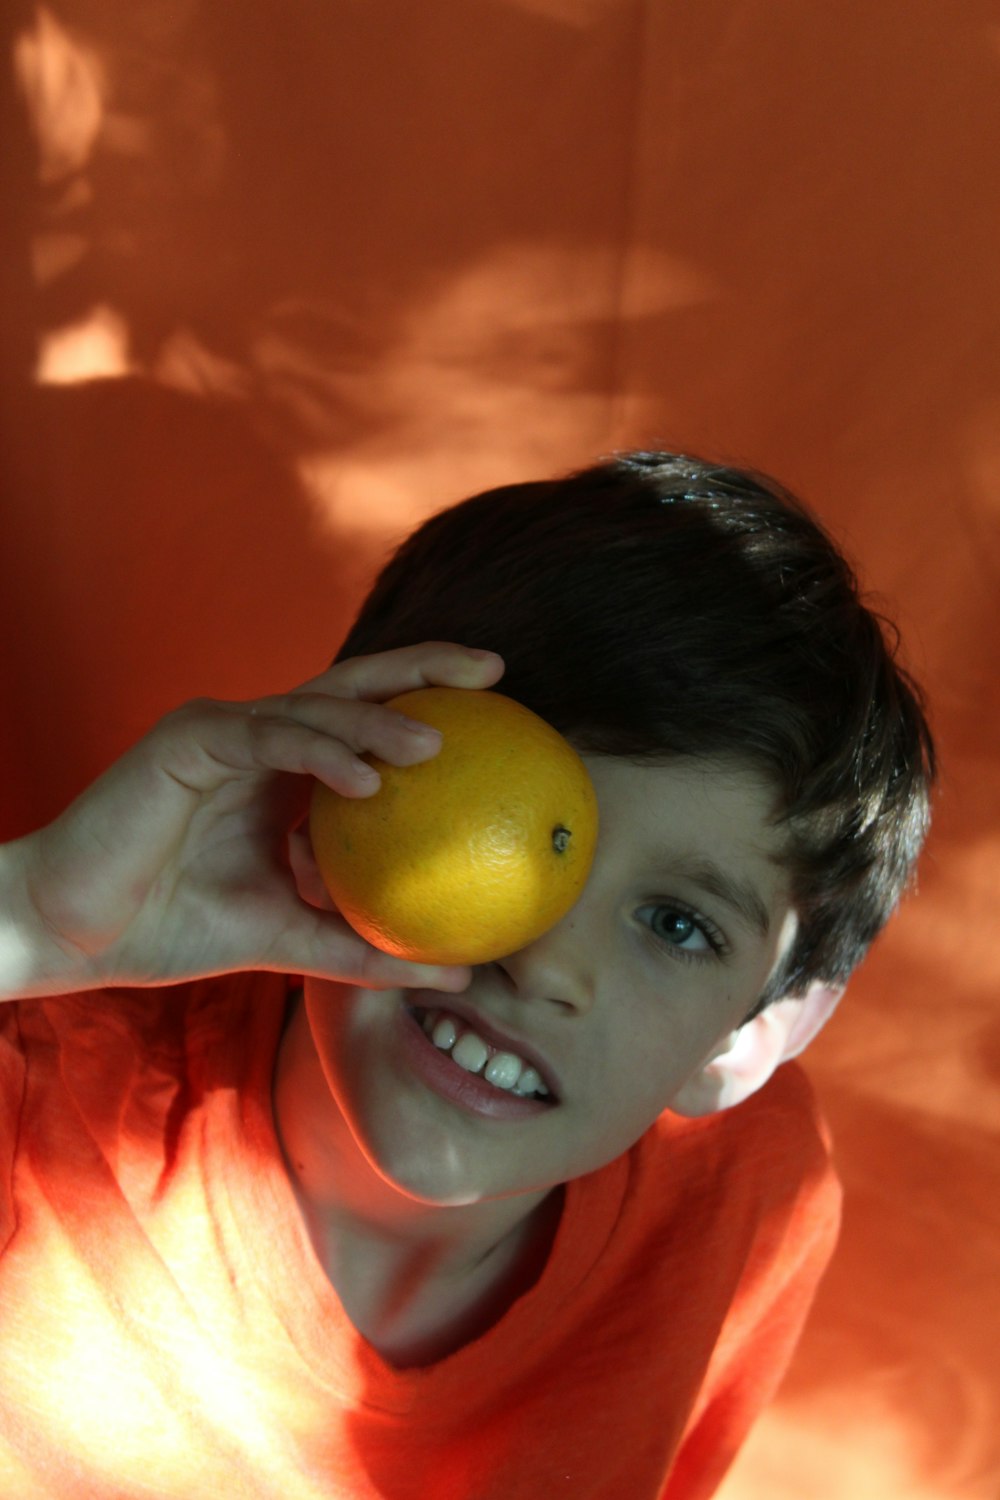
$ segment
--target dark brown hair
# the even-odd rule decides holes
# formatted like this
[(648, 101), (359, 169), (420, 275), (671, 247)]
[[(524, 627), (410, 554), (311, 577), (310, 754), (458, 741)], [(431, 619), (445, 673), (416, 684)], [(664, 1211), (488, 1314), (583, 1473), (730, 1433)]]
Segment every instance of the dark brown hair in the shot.
[(779, 994), (802, 993), (811, 980), (844, 981), (888, 918), (911, 876), (927, 827), (934, 752), (918, 689), (895, 659), (895, 634), (860, 598), (854, 573), (828, 535), (797, 499), (768, 477), (668, 453), (636, 451), (557, 480), (488, 490), (434, 516), (405, 541), (380, 574), (337, 659), (437, 638), (496, 650), (507, 663), (499, 688), (550, 721), (582, 750), (637, 759), (728, 756), (764, 772), (778, 789), (800, 931), (794, 949), (757, 1008)]

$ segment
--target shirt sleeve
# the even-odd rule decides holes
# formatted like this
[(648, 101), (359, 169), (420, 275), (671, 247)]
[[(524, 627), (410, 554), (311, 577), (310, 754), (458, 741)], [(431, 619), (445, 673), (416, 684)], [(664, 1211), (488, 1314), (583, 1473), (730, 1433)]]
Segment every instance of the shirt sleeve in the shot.
[(660, 1500), (708, 1500), (716, 1491), (758, 1416), (772, 1401), (791, 1360), (821, 1280), (835, 1249), (840, 1222), (841, 1188), (828, 1159), (804, 1187), (789, 1217), (778, 1227), (765, 1221), (741, 1279), (740, 1289), (714, 1349), (703, 1384)]
[(19, 1002), (6, 1002), (0, 1006), (0, 1256), (6, 1247), (16, 1227), (16, 1213), (13, 1191), (13, 1178), (25, 1085), (25, 1066), (20, 1044)]

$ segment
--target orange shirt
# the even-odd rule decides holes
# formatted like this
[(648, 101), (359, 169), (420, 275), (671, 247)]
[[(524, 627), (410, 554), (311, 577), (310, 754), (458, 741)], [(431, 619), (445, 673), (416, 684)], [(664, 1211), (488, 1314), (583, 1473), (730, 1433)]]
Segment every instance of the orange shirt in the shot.
[(331, 1500), (534, 1500), (561, 1493), (579, 1500), (694, 1500), (709, 1495), (783, 1372), (835, 1238), (840, 1196), (808, 1085), (795, 1065), (787, 1065), (746, 1105), (700, 1122), (665, 1115), (626, 1156), (569, 1185), (556, 1241), (539, 1280), (488, 1333), (431, 1367), (401, 1371), (388, 1366), (353, 1329), (312, 1251), (282, 1163), (271, 1112), (271, 1079), (289, 982), (257, 973), (169, 988), (76, 995), (0, 1006), (0, 1492), (5, 1500)]

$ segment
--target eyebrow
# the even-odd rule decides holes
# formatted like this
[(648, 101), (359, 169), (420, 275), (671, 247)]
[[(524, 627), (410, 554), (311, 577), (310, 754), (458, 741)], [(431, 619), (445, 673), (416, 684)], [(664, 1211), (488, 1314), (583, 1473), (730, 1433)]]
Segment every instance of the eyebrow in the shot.
[(762, 897), (753, 885), (731, 876), (707, 856), (689, 860), (670, 860), (669, 867), (673, 872), (722, 901), (732, 909), (762, 938), (767, 937), (770, 929), (770, 916)]

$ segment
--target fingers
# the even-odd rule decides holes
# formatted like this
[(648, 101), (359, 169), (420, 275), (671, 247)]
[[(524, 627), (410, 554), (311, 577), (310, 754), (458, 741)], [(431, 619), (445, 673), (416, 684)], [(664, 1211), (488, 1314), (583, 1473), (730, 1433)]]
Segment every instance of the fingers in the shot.
[(467, 966), (439, 966), (414, 964), (395, 958), (369, 946), (359, 939), (361, 950), (354, 983), (361, 987), (379, 990), (400, 988), (409, 989), (431, 989), (451, 993), (464, 992), (471, 980), (471, 968)]
[(299, 905), (297, 912), (282, 924), (281, 937), (266, 961), (255, 966), (296, 973), (377, 990), (392, 989), (434, 989), (446, 992), (459, 992), (466, 989), (471, 979), (471, 968), (467, 966), (423, 965), (398, 959), (373, 947), (352, 930), (339, 914)]
[(498, 682), (504, 670), (503, 659), (491, 651), (480, 651), (447, 642), (427, 642), (417, 645), (351, 659), (338, 663), (297, 691), (321, 690), (344, 697), (383, 701), (404, 692), (428, 686), (448, 686), (475, 689), (490, 688)]
[(406, 989), (428, 989), (451, 993), (460, 993), (466, 989), (471, 981), (471, 968), (467, 966), (433, 966), (408, 963), (368, 947), (362, 955), (362, 962), (355, 983), (360, 987), (380, 990), (401, 988)]
[(316, 777), (341, 795), (364, 798), (379, 790), (380, 776), (362, 757), (368, 754), (400, 767), (428, 759), (440, 749), (441, 737), (434, 729), (384, 707), (384, 700), (425, 684), (486, 689), (502, 676), (505, 664), (495, 653), (472, 651), (448, 642), (432, 642), (345, 662), (288, 693), (243, 704), (198, 699), (169, 714), (118, 766), (116, 776), (147, 781), (151, 775), (165, 816), (181, 816), (167, 794), (172, 785), (175, 801), (216, 792), (228, 781), (272, 772)]
[(285, 772), (316, 777), (341, 795), (356, 797), (370, 796), (380, 788), (379, 774), (361, 757), (370, 755), (397, 766), (413, 765), (436, 754), (442, 745), (439, 731), (384, 706), (382, 701), (404, 691), (427, 685), (486, 687), (503, 675), (503, 660), (493, 653), (480, 653), (449, 643), (433, 642), (345, 662), (288, 693), (245, 703), (224, 703), (201, 700), (171, 716), (175, 726), (197, 731), (186, 748), (206, 756), (211, 766), (191, 765), (177, 776), (185, 786), (205, 791), (221, 770)]
[(311, 774), (345, 796), (368, 796), (379, 788), (380, 776), (361, 756), (370, 754), (392, 765), (408, 766), (433, 757), (442, 746), (441, 732), (378, 704), (315, 693), (296, 693), (262, 702), (242, 721), (258, 765), (271, 769)]
[(368, 753), (394, 765), (412, 765), (437, 753), (442, 742), (438, 731), (378, 704), (301, 691), (246, 704), (197, 700), (161, 720), (154, 739), (146, 742), (143, 754), (187, 792), (208, 793), (235, 776), (280, 772), (314, 776), (346, 796), (369, 796), (380, 787), (379, 775), (360, 756)]

